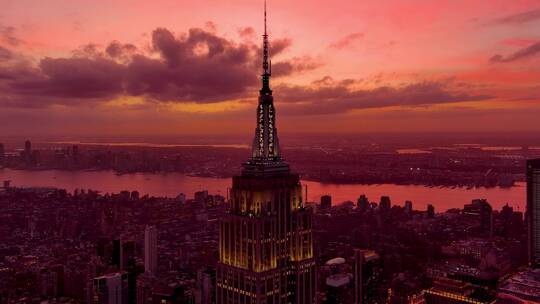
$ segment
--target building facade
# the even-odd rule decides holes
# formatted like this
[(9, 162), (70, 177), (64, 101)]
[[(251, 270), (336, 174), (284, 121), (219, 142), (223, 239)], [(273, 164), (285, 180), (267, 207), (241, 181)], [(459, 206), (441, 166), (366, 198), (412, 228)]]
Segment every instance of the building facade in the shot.
[(157, 247), (158, 239), (158, 232), (156, 226), (149, 226), (145, 229), (144, 262), (145, 272), (153, 275), (157, 275), (158, 265)]
[(526, 176), (527, 184), (527, 209), (526, 213), (529, 244), (529, 263), (534, 268), (540, 268), (540, 159), (534, 159), (527, 161), (527, 172)]
[(451, 279), (444, 277), (438, 277), (433, 282), (434, 286), (430, 289), (424, 290), (424, 298), (426, 304), (492, 304), (496, 303), (496, 298), (494, 294), (490, 294), (485, 292), (481, 292), (482, 289), (470, 283)]
[(354, 287), (354, 303), (357, 304), (371, 303), (376, 304), (381, 303), (385, 303), (387, 296), (385, 292), (381, 287), (383, 285), (381, 280), (382, 278), (382, 263), (378, 254), (371, 250), (354, 249), (354, 267), (353, 271)]
[(195, 294), (195, 304), (215, 304), (215, 290), (216, 272), (214, 268), (207, 267), (198, 271), (197, 276), (197, 280)]
[(128, 274), (125, 272), (119, 272), (117, 273), (113, 273), (98, 277), (94, 278), (93, 281), (92, 304), (128, 304)]
[(478, 223), (478, 233), (485, 237), (491, 237), (493, 230), (493, 211), (491, 205), (484, 199), (475, 199), (469, 204), (464, 205), (463, 214), (472, 219), (476, 220)]
[(330, 209), (332, 206), (332, 197), (329, 195), (322, 195), (320, 201), (320, 208), (323, 209)]
[(220, 225), (219, 260), (216, 277), (216, 300), (217, 304), (234, 303), (271, 304), (288, 303), (308, 304), (315, 303), (316, 288), (315, 263), (313, 255), (312, 232), (312, 211), (304, 206), (299, 175), (292, 173), (289, 166), (281, 157), (275, 121), (276, 114), (274, 109), (272, 91), (269, 84), (271, 72), (265, 9), (265, 29), (263, 49), (263, 66), (262, 83), (257, 110), (257, 123), (251, 157), (243, 166), (242, 175), (233, 177), (233, 184), (230, 194), (230, 209), (228, 215), (222, 219)]
[(3, 144), (1, 142), (0, 145), (0, 165), (3, 165), (5, 156), (5, 149)]

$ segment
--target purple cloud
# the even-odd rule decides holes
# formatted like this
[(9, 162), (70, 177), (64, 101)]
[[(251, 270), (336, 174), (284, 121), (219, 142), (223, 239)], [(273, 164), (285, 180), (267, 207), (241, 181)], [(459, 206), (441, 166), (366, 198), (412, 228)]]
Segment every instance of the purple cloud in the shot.
[(121, 58), (126, 56), (130, 56), (137, 52), (137, 48), (135, 45), (131, 44), (123, 44), (117, 41), (113, 41), (106, 47), (105, 52), (112, 58)]
[(93, 59), (83, 58), (45, 58), (40, 61), (39, 70), (29, 77), (13, 82), (10, 86), (13, 93), (24, 95), (43, 96), (66, 98), (79, 98), (83, 99), (115, 96), (122, 92), (122, 82), (124, 71), (124, 67), (116, 62), (102, 58)]
[(11, 60), (13, 58), (14, 54), (9, 50), (8, 49), (1, 46), (0, 47), (0, 62), (5, 61)]
[(323, 65), (312, 58), (308, 56), (303, 57), (295, 57), (289, 60), (280, 61), (272, 65), (272, 75), (276, 77), (286, 76), (288, 75), (300, 73), (307, 71), (313, 70), (318, 68)]
[[(13, 107), (44, 107), (54, 104), (70, 105), (84, 103), (99, 103), (120, 96), (143, 96), (154, 102), (187, 102), (210, 103), (236, 99), (244, 99), (253, 95), (259, 83), (261, 47), (250, 42), (238, 43), (202, 29), (192, 28), (184, 35), (176, 35), (167, 29), (159, 28), (152, 33), (150, 54), (132, 45), (114, 41), (104, 48), (90, 43), (76, 50), (70, 58), (43, 58), (36, 67), (28, 61), (22, 60), (7, 49), (0, 48), (0, 104)], [(427, 82), (404, 85), (396, 88), (384, 86), (369, 90), (358, 89), (361, 80), (348, 79), (337, 81), (328, 76), (305, 86), (275, 85), (276, 100), (285, 102), (283, 109), (286, 113), (320, 114), (341, 113), (354, 109), (377, 108), (393, 106), (423, 106), (441, 103), (449, 103), (488, 99), (492, 96), (463, 93), (463, 88), (450, 89), (445, 83)], [(317, 69), (321, 65), (309, 56), (280, 59), (273, 63), (273, 71), (275, 78)], [(272, 51), (275, 57), (282, 56), (292, 43), (290, 39), (277, 39), (272, 42)]]
[(540, 8), (516, 14), (511, 15), (496, 19), (493, 23), (496, 24), (517, 24), (517, 25), (521, 24), (538, 20), (540, 20)]
[(10, 26), (1, 26), (0, 24), (0, 42), (6, 43), (7, 45), (12, 46), (17, 46), (21, 44), (23, 42), (14, 34), (16, 33), (16, 29), (14, 27)]
[(283, 85), (275, 89), (277, 100), (284, 102), (282, 111), (291, 114), (311, 114), (318, 115), (322, 114), (343, 113), (357, 109), (381, 108), (395, 106), (404, 106), (408, 107), (427, 106), (438, 104), (485, 100), (493, 98), (493, 96), (471, 94), (450, 88), (448, 84), (440, 82), (424, 82), (409, 84), (398, 88), (385, 86), (369, 90), (360, 90), (353, 87), (358, 81), (351, 80), (335, 81), (328, 76), (308, 86), (291, 86)]
[[(185, 34), (177, 36), (166, 28), (159, 28), (153, 31), (151, 39), (152, 54), (145, 53), (134, 45), (113, 41), (104, 48), (91, 42), (73, 51), (73, 56), (68, 58), (44, 58), (34, 67), (28, 59), (16, 67), (12, 61), (17, 55), (7, 48), (0, 47), (0, 63), (4, 62), (0, 75), (0, 87), (3, 93), (0, 97), (0, 102), (14, 106), (20, 101), (21, 106), (46, 106), (52, 103), (61, 104), (74, 104), (82, 102), (100, 102), (122, 95), (145, 96), (154, 101), (196, 102), (203, 103), (216, 102), (249, 96), (258, 84), (261, 61), (261, 48), (251, 42), (236, 43), (215, 33), (198, 28), (192, 28)], [(309, 57), (284, 59), (276, 63), (276, 77), (284, 76), (318, 67)], [(272, 44), (272, 55), (282, 54), (291, 44), (291, 39), (275, 39)]]
[(343, 49), (349, 47), (353, 43), (358, 40), (363, 38), (365, 34), (361, 33), (357, 32), (358, 33), (352, 33), (331, 44), (330, 47), (337, 49)]
[(499, 54), (492, 56), (489, 60), (490, 63), (495, 63), (512, 62), (532, 57), (540, 53), (540, 42), (537, 42), (527, 47), (521, 49), (512, 54), (509, 55), (505, 57)]

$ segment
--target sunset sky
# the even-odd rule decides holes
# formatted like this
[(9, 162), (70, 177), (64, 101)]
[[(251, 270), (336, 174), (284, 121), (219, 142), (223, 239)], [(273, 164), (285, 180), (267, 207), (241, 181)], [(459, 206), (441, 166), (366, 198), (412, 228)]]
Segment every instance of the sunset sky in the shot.
[[(279, 132), (347, 133), (374, 132), (462, 131), (470, 132), (501, 131), (540, 132), (540, 2), (521, 0), (436, 0), (362, 0), (268, 0), (273, 70), (272, 85), (278, 114)], [(0, 133), (5, 135), (86, 136), (217, 134), (251, 134), (255, 126), (255, 107), (259, 86), (263, 0), (142, 1), (66, 0), (0, 0)]]

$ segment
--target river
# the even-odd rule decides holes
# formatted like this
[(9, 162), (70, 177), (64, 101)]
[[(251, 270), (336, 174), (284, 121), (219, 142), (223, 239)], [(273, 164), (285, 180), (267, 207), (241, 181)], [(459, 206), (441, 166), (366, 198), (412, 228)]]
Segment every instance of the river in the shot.
[[(10, 180), (13, 187), (56, 187), (72, 191), (76, 189), (89, 189), (112, 193), (127, 190), (131, 191), (136, 190), (143, 194), (174, 197), (183, 192), (192, 197), (194, 192), (201, 190), (207, 190), (213, 194), (220, 194), (226, 196), (227, 190), (231, 183), (231, 179), (198, 177), (189, 176), (179, 173), (158, 174), (142, 173), (118, 175), (111, 171), (61, 171), (55, 170), (31, 171), (4, 169), (0, 169), (0, 181)], [(459, 188), (443, 188), (409, 185), (382, 184), (378, 185), (342, 184), (327, 184), (310, 181), (303, 181), (308, 190), (308, 200), (313, 201), (318, 201), (321, 195), (331, 194), (334, 204), (350, 200), (355, 201), (360, 194), (366, 194), (371, 201), (378, 201), (381, 195), (390, 195), (393, 204), (403, 205), (404, 200), (412, 200), (414, 209), (425, 210), (427, 203), (432, 203), (438, 212), (453, 208), (461, 208), (473, 199), (484, 198), (490, 202), (494, 209), (499, 209), (508, 202), (516, 210), (525, 211), (525, 183), (519, 183), (513, 188), (475, 188), (471, 189)]]

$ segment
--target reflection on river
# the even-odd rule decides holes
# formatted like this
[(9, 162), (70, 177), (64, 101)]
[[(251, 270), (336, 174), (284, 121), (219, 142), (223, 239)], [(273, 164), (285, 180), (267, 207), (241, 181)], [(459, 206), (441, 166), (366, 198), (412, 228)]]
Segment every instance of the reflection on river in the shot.
[[(231, 179), (192, 177), (179, 173), (157, 174), (139, 173), (135, 174), (117, 175), (111, 171), (58, 171), (54, 170), (38, 171), (25, 171), (6, 169), (0, 169), (0, 180), (11, 180), (13, 186), (28, 187), (54, 187), (66, 189), (70, 191), (77, 189), (92, 189), (111, 193), (126, 190), (136, 190), (143, 194), (148, 194), (154, 196), (168, 196), (173, 197), (182, 192), (191, 197), (195, 191), (207, 190), (211, 193), (225, 195), (231, 184)], [(472, 189), (458, 188), (441, 188), (410, 185), (411, 186), (389, 184), (373, 185), (326, 184), (304, 180), (302, 184), (307, 185), (309, 201), (318, 201), (321, 195), (328, 194), (332, 195), (334, 203), (339, 203), (349, 200), (355, 201), (360, 194), (366, 194), (371, 201), (378, 201), (380, 196), (387, 195), (391, 197), (393, 204), (403, 205), (404, 200), (412, 200), (415, 209), (425, 210), (427, 203), (432, 203), (436, 208), (437, 212), (452, 208), (462, 208), (464, 204), (476, 198), (486, 198), (495, 209), (499, 209), (506, 203), (521, 211), (525, 211), (525, 187), (523, 183), (518, 183), (516, 187), (508, 188), (476, 188)]]

